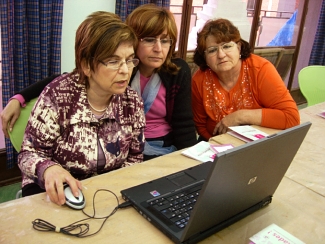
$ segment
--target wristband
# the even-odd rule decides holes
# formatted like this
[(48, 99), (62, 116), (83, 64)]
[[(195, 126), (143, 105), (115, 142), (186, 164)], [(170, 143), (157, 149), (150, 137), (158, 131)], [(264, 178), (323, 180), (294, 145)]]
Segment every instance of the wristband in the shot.
[(14, 99), (18, 100), (21, 106), (21, 107), (25, 107), (26, 105), (24, 97), (20, 94), (18, 94), (14, 95), (14, 96), (10, 98), (8, 102), (13, 99)]

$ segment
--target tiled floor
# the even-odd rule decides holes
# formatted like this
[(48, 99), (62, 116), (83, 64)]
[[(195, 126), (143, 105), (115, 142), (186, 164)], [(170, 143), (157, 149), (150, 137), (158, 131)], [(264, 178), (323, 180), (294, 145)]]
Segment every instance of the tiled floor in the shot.
[(16, 194), (21, 188), (21, 182), (17, 183), (1, 187), (0, 188), (0, 203), (12, 200), (16, 198)]
[(308, 106), (306, 102), (305, 104), (298, 105), (298, 108), (299, 110)]

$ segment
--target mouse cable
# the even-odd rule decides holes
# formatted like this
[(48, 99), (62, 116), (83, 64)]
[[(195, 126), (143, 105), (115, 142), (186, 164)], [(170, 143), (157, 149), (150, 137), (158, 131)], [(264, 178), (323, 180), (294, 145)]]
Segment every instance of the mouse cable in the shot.
[[(115, 214), (117, 210), (121, 208), (125, 208), (131, 205), (131, 203), (129, 202), (124, 202), (120, 204), (117, 195), (113, 192), (109, 190), (105, 189), (100, 189), (95, 192), (93, 199), (93, 214), (91, 215), (85, 213), (83, 209), (82, 212), (89, 217), (75, 222), (67, 226), (61, 228), (57, 227), (46, 221), (41, 219), (36, 219), (32, 221), (33, 227), (35, 230), (42, 231), (62, 233), (68, 235), (77, 237), (82, 238), (92, 236), (96, 234), (100, 231), (107, 220), (110, 217), (114, 214)], [(110, 193), (114, 195), (116, 199), (117, 203), (117, 205), (112, 211), (109, 215), (102, 217), (95, 217), (96, 213), (95, 200), (96, 194), (101, 191), (105, 191)], [(79, 223), (90, 219), (104, 219), (104, 220), (100, 227), (96, 232), (86, 235), (90, 229), (90, 225), (87, 223)]]

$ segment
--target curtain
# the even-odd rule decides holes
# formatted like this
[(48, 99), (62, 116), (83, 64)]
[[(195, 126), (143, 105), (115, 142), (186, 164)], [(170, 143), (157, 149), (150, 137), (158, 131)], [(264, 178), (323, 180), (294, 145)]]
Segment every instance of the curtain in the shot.
[(317, 28), (314, 42), (310, 57), (309, 64), (310, 65), (325, 65), (325, 0), (323, 0), (319, 19)]
[[(50, 75), (61, 72), (61, 40), (63, 7), (63, 0), (49, 0), (45, 1), (39, 0), (0, 0), (0, 15), (2, 50), (2, 84), (3, 106), (6, 105), (10, 97), (29, 85)], [(9, 139), (6, 139), (7, 165), (8, 169), (12, 168), (17, 160), (17, 154), (14, 150)]]
[(169, 8), (170, 4), (170, 0), (116, 0), (116, 9), (115, 13), (120, 16), (123, 21), (125, 21), (126, 17), (137, 7), (141, 5), (151, 3), (164, 7)]

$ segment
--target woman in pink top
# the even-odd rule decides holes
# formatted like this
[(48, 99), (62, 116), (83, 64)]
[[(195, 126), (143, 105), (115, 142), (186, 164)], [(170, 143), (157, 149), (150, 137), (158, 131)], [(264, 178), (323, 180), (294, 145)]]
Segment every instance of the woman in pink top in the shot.
[(192, 79), (192, 105), (194, 120), (198, 134), (202, 140), (208, 140), (210, 137), (227, 132), (229, 126), (235, 126), (247, 124), (267, 127), (279, 129), (284, 129), (300, 124), (300, 119), (296, 104), (274, 66), (267, 60), (251, 53), (250, 44), (242, 39), (238, 30), (229, 20), (222, 19), (208, 21), (198, 34), (197, 43), (197, 48), (194, 55), (194, 61), (200, 68), (194, 75)]
[(194, 145), (197, 142), (191, 106), (191, 72), (189, 66), (184, 60), (175, 57), (175, 48), (177, 41), (177, 27), (172, 13), (167, 9), (151, 4), (146, 4), (138, 7), (127, 17), (126, 24), (133, 28), (138, 38), (139, 42), (136, 50), (136, 56), (140, 61), (131, 78), (130, 86), (140, 94), (144, 102), (144, 110), (146, 119), (144, 156), (144, 160), (146, 160)]

